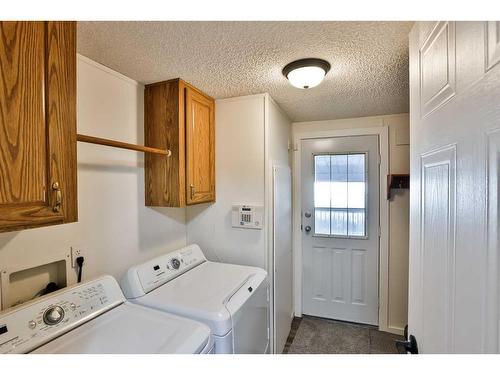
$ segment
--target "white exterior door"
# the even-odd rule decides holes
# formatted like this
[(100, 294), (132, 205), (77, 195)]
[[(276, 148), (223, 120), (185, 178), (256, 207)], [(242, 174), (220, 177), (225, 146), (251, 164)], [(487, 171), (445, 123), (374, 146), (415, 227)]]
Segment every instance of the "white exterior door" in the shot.
[(302, 140), (301, 161), (302, 220), (303, 276), (303, 313), (308, 315), (378, 325), (378, 270), (379, 248), (379, 151), (378, 136), (373, 135)]
[(420, 22), (415, 24), (410, 36), (410, 92), (411, 170), (409, 310), (409, 333), (415, 335), (420, 353), (460, 353), (499, 352), (499, 317), (498, 186), (500, 150), (500, 22)]

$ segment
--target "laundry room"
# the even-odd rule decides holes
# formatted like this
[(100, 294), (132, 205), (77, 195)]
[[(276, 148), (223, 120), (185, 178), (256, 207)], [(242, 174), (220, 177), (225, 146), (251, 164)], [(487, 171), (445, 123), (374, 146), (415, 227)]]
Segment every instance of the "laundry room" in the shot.
[[(266, 89), (270, 82), (261, 83), (257, 93), (242, 88), (252, 83), (252, 74), (259, 74), (261, 68), (245, 67), (250, 73), (237, 88), (230, 85), (230, 78), (239, 75), (242, 65), (226, 68), (226, 78), (206, 73), (197, 56), (199, 48), (212, 49), (214, 37), (242, 53), (248, 46), (236, 44), (241, 33), (259, 33), (253, 37), (271, 44), (274, 37), (304, 27), (303, 22), (293, 23), (277, 29), (276, 23), (172, 22), (79, 22), (2, 23), (12, 45), (24, 34), (35, 36), (47, 29), (58, 36), (56, 47), (65, 55), (64, 64), (54, 65), (58, 74), (69, 77), (59, 97), (54, 94), (54, 108), (62, 113), (44, 126), (59, 128), (61, 141), (52, 143), (50, 131), (32, 134), (48, 142), (48, 149), (26, 141), (11, 144), (8, 137), (1, 138), (8, 156), (2, 170), (13, 171), (6, 174), (0, 238), (0, 297), (2, 311), (23, 311), (24, 305), (46, 313), (28, 319), (26, 335), (45, 330), (51, 313), (62, 319), (49, 328), (69, 329), (69, 314), (86, 316), (98, 307), (73, 301), (74, 311), (66, 305), (55, 311), (48, 306), (58, 305), (59, 294), (81, 285), (108, 275), (117, 281), (96, 284), (121, 289), (125, 301), (198, 321), (210, 327), (213, 353), (297, 354), (304, 353), (398, 353), (394, 341), (403, 341), (406, 295), (393, 290), (391, 302), (382, 305), (387, 311), (379, 314), (377, 302), (372, 299), (369, 313), (359, 313), (354, 300), (348, 317), (308, 311), (298, 303), (308, 286), (293, 281), (300, 276), (300, 256), (294, 256), (293, 237), (292, 163), (305, 131), (339, 131), (361, 127), (375, 138), (392, 136), (391, 146), (379, 152), (394, 159), (392, 172), (405, 172), (408, 168), (408, 117), (406, 113), (346, 120), (298, 122), (304, 115), (288, 104), (288, 112)], [(326, 85), (335, 68), (326, 59), (294, 59), (284, 50), (270, 66), (286, 103)], [(286, 69), (296, 70), (307, 63), (324, 72), (325, 81), (310, 89), (296, 88)], [(394, 29), (397, 48), (388, 43), (386, 48), (397, 54), (402, 47), (411, 23), (382, 23), (376, 27), (362, 23), (345, 24), (345, 28), (365, 28), (381, 34)], [(406, 210), (407, 190), (399, 189), (390, 202), (393, 210)], [(16, 341), (3, 346), (4, 352), (37, 350), (37, 341), (18, 346)], [(41, 179), (40, 184), (15, 169), (16, 163), (26, 163)], [(310, 35), (338, 28), (336, 23), (312, 23)], [(370, 277), (376, 299), (379, 274), (359, 269), (357, 277)], [(210, 58), (221, 70), (229, 56), (213, 53)], [(58, 168), (46, 169), (40, 158), (49, 152)], [(21, 60), (10, 69), (27, 66), (25, 74), (33, 81), (29, 60)], [(405, 220), (399, 227), (401, 252), (405, 250)], [(391, 271), (400, 283), (405, 284), (405, 269)], [(122, 58), (133, 42), (137, 59)], [(182, 49), (177, 48), (186, 36), (198, 42)], [(317, 330), (323, 332), (319, 341), (309, 342), (308, 335)], [(328, 119), (330, 109), (308, 111)], [(98, 350), (122, 350), (112, 342)], [(28, 200), (38, 193), (46, 198), (39, 203)], [(22, 132), (25, 120), (18, 120), (21, 138), (31, 134)], [(5, 341), (20, 334), (9, 328)], [(21, 109), (22, 95), (17, 101), (5, 102)], [(59, 345), (60, 350), (79, 350)], [(374, 336), (379, 346), (369, 344)], [(378, 154), (378, 143), (370, 153)], [(332, 272), (319, 267), (317, 273)], [(46, 191), (44, 180), (52, 182)], [(19, 211), (12, 211), (11, 199)], [(161, 42), (168, 48), (157, 49)], [(313, 43), (309, 36), (303, 43)], [(162, 54), (153, 58), (152, 51)], [(375, 203), (380, 197), (369, 197)]]
[[(257, 0), (245, 13), (226, 0), (224, 6), (199, 2), (171, 5), (145, 0), (141, 5), (124, 0), (123, 10), (94, 0), (70, 8), (22, 0), (0, 11), (0, 369), (46, 358), (59, 367), (70, 365), (79, 374), (100, 363), (130, 370), (139, 363), (149, 371), (181, 358), (196, 371), (221, 369), (222, 373), (265, 371), (275, 365), (290, 373), (335, 368), (419, 372), (458, 365), (444, 355), (433, 360), (419, 354), (500, 354), (500, 261), (498, 239), (500, 135), (500, 21), (488, 21), (494, 10), (468, 18), (424, 2), (400, 13), (390, 4), (345, 4), (345, 13), (330, 2), (311, 0), (310, 4), (273, 3)], [(480, 356), (463, 367), (489, 366)], [(71, 358), (86, 358), (80, 369)], [(400, 358), (416, 358), (414, 367)], [(54, 367), (35, 365), (42, 373)]]

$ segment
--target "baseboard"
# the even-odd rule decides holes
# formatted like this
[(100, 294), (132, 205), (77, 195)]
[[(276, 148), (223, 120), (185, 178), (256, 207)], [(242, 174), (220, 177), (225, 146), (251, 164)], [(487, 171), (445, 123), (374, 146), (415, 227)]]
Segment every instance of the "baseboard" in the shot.
[(383, 331), (399, 335), (403, 336), (404, 334), (404, 328), (391, 326), (389, 326), (384, 329), (379, 329), (382, 331)]

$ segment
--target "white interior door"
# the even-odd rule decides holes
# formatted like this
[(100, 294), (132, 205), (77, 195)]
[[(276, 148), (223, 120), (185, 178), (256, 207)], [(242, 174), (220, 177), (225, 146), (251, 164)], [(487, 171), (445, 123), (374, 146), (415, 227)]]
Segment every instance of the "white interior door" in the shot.
[(308, 315), (378, 325), (378, 270), (379, 248), (379, 151), (378, 136), (372, 135), (302, 140), (301, 162), (303, 277), (303, 313)]
[(292, 208), (291, 185), (291, 169), (287, 166), (273, 166), (273, 237), (274, 259), (274, 317), (275, 353), (282, 353), (289, 334), (293, 317), (293, 302), (292, 297), (293, 289), (292, 266)]
[(409, 273), (409, 333), (415, 335), (420, 353), (454, 353), (499, 352), (499, 320), (498, 185), (500, 150), (500, 22), (417, 22), (410, 35), (410, 112), (411, 146), (410, 262)]

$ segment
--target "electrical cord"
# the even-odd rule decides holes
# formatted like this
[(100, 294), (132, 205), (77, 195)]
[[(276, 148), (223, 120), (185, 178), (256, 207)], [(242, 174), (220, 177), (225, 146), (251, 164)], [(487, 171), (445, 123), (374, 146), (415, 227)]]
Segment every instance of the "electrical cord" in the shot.
[(82, 272), (84, 261), (84, 257), (82, 256), (80, 256), (76, 258), (76, 263), (78, 266), (78, 275), (77, 282), (80, 283), (82, 279)]
[[(29, 300), (35, 299), (36, 298), (53, 292), (60, 289), (60, 287), (54, 282), (49, 282), (46, 287), (42, 289), (32, 297)], [(76, 258), (76, 263), (78, 267), (78, 275), (77, 282), (80, 283), (82, 279), (82, 272), (84, 261), (84, 256), (80, 256)], [(16, 302), (11, 306), (16, 306), (25, 302), (27, 301), (20, 300)]]
[(61, 288), (54, 282), (49, 282), (46, 286), (46, 287), (42, 289), (38, 292), (32, 297), (26, 300), (20, 300), (12, 304), (11, 307), (13, 307), (24, 303), (39, 297), (46, 295), (55, 291), (59, 290)]

